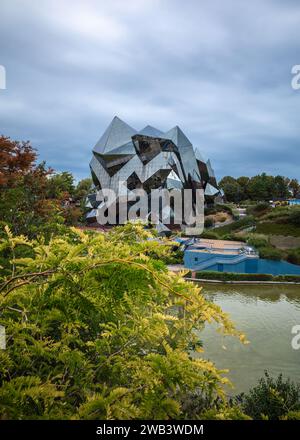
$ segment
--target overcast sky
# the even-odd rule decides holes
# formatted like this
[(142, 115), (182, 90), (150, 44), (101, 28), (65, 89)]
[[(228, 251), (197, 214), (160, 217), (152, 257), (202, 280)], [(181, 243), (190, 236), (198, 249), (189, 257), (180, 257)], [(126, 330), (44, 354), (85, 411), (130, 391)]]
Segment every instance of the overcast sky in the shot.
[(254, 175), (263, 171), (300, 178), (300, 90), (296, 91), (291, 88), (291, 67), (300, 63), (300, 0), (184, 0), (99, 0), (95, 1), (57, 0), (0, 0), (0, 64), (6, 68), (7, 90), (0, 90), (0, 133), (15, 139), (30, 140), (39, 152), (39, 158), (57, 170), (71, 170), (77, 178), (89, 177), (89, 163), (92, 148), (115, 114), (138, 130), (149, 124), (165, 131), (176, 125), (180, 126), (195, 147), (199, 148), (205, 158), (210, 158), (219, 178), (225, 175)]

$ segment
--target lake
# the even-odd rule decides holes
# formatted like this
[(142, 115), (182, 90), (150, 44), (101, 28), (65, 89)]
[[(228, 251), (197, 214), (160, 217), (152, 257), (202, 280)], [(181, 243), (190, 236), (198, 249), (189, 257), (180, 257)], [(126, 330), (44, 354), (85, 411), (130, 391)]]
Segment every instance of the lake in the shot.
[(293, 326), (300, 325), (300, 286), (250, 286), (204, 285), (203, 292), (208, 300), (218, 303), (225, 312), (229, 313), (237, 328), (245, 333), (251, 344), (245, 345), (241, 344), (237, 338), (220, 335), (214, 329), (214, 325), (209, 325), (200, 333), (200, 337), (203, 342), (205, 351), (205, 357), (213, 361), (218, 368), (231, 370), (226, 376), (233, 382), (235, 389), (226, 389), (230, 395), (245, 391), (257, 383), (258, 379), (264, 375), (264, 370), (268, 370), (273, 375), (277, 375), (282, 372), (284, 376), (300, 382), (300, 350), (294, 350), (291, 345), (292, 335), (291, 331)]

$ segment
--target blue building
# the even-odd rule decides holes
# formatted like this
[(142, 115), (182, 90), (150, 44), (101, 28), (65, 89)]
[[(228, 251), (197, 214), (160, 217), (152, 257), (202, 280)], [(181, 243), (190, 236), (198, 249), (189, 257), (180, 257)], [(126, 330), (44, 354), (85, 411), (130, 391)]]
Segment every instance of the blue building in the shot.
[(292, 199), (288, 201), (289, 205), (292, 206), (296, 205), (300, 205), (300, 199)]
[(194, 271), (203, 271), (203, 270), (224, 272), (245, 273), (254, 273), (278, 275), (300, 275), (300, 266), (289, 263), (285, 261), (278, 261), (263, 259), (259, 258), (258, 253), (253, 248), (248, 246), (243, 242), (200, 239), (191, 244), (187, 243), (184, 253), (184, 263), (185, 267)]

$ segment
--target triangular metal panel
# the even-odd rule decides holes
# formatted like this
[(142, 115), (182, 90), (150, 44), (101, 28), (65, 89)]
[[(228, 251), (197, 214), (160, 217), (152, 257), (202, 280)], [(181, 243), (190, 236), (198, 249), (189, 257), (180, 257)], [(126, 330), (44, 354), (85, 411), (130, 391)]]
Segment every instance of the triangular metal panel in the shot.
[(163, 134), (163, 137), (169, 139), (173, 141), (178, 148), (183, 147), (181, 148), (188, 147), (192, 147), (192, 145), (190, 141), (189, 140), (178, 126), (175, 126), (167, 132)]
[(206, 186), (204, 194), (207, 196), (213, 196), (217, 194), (220, 191), (208, 183)]
[(140, 131), (137, 133), (139, 134), (147, 136), (158, 137), (162, 137), (163, 133), (163, 132), (156, 128), (152, 126), (148, 125), (145, 127)]
[(201, 162), (205, 163), (205, 160), (199, 149), (200, 148), (195, 148), (195, 151), (194, 149), (196, 159), (200, 161)]
[(131, 127), (119, 118), (116, 115), (95, 146), (94, 151), (102, 154), (110, 152), (115, 149), (124, 145), (131, 141), (131, 136), (136, 135), (136, 130)]

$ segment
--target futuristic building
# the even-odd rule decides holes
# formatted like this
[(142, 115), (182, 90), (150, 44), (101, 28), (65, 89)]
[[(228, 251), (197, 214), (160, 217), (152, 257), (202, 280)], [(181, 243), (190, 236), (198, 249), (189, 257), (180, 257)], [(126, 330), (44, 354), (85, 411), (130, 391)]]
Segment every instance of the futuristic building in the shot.
[[(124, 194), (138, 188), (143, 188), (149, 195), (151, 190), (162, 188), (182, 190), (189, 188), (193, 190), (202, 189), (204, 193), (206, 203), (212, 204), (215, 197), (220, 194), (210, 161), (205, 162), (198, 149), (194, 149), (192, 144), (179, 127), (176, 126), (165, 133), (149, 125), (139, 131), (134, 129), (117, 117), (115, 116), (93, 149), (93, 155), (90, 165), (91, 172), (94, 184), (98, 191), (107, 188), (114, 190), (120, 200)], [(95, 221), (96, 213), (99, 203), (95, 194), (90, 194), (87, 207), (91, 210), (86, 217), (91, 221)], [(166, 229), (163, 211), (160, 215), (160, 230)]]

